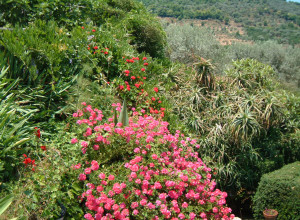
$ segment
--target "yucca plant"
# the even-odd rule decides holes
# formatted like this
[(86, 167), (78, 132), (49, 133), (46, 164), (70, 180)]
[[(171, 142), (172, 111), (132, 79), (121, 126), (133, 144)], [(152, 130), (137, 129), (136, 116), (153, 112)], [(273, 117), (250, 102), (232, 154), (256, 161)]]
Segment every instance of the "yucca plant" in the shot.
[(205, 60), (204, 58), (200, 57), (199, 58), (199, 62), (193, 64), (193, 67), (196, 73), (195, 75), (196, 81), (201, 87), (205, 87), (208, 91), (215, 89), (215, 79), (213, 73), (213, 66), (210, 61), (211, 60)]
[[(208, 159), (212, 166), (218, 167), (218, 176), (222, 181), (220, 185), (232, 191), (237, 190), (241, 187), (253, 190), (262, 173), (270, 169), (267, 164), (274, 164), (273, 168), (283, 163), (283, 154), (288, 162), (297, 155), (294, 149), (297, 149), (296, 133), (299, 129), (299, 123), (296, 123), (299, 114), (298, 109), (297, 99), (287, 95), (278, 90), (275, 93), (276, 83), (272, 83), (272, 78), (267, 78), (272, 76), (273, 71), (268, 66), (253, 60), (236, 60), (232, 68), (228, 70), (226, 76), (217, 78), (216, 84), (223, 84), (212, 91), (204, 93), (203, 88), (197, 81), (196, 77), (192, 77), (194, 73), (191, 69), (189, 75), (185, 70), (175, 74), (174, 81), (178, 85), (169, 98), (174, 102), (174, 113), (178, 115), (182, 121), (193, 133), (199, 137), (200, 143), (199, 153)], [(282, 156), (275, 157), (277, 154)], [(293, 155), (291, 158), (289, 154)]]
[(260, 126), (256, 119), (256, 117), (255, 113), (250, 110), (248, 105), (245, 109), (240, 108), (240, 110), (234, 117), (231, 128), (236, 143), (241, 143), (241, 141), (248, 141), (248, 139), (254, 136), (259, 135), (260, 131)]

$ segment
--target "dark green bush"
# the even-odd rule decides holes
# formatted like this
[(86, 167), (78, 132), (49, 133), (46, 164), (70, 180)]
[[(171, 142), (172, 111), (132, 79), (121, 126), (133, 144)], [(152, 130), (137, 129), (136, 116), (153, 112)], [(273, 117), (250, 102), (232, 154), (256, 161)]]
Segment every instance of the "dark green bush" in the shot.
[(132, 35), (133, 39), (132, 44), (136, 45), (138, 52), (144, 52), (148, 53), (153, 57), (160, 57), (160, 58), (164, 57), (164, 50), (166, 43), (166, 37), (164, 32), (161, 26), (158, 21), (151, 16), (143, 14), (135, 14), (131, 13), (126, 17), (124, 21), (121, 25), (125, 25), (126, 27)]
[(300, 219), (300, 161), (287, 165), (280, 169), (270, 173), (263, 175), (260, 182), (256, 193), (254, 197), (254, 204), (253, 208), (254, 212), (256, 218), (262, 218), (262, 214), (263, 210), (268, 209), (275, 209), (279, 212), (278, 219), (288, 219), (286, 220), (295, 219), (293, 220)]

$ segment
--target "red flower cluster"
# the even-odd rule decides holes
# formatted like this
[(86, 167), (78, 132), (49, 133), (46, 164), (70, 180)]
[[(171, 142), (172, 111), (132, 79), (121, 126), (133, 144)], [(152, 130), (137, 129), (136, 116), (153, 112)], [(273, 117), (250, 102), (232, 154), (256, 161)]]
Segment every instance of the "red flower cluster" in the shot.
[(35, 130), (35, 134), (37, 138), (40, 138), (41, 136), (40, 129), (36, 127), (34, 128)]
[[(125, 60), (126, 69), (123, 71), (122, 78), (119, 78), (118, 83), (116, 83), (117, 87), (115, 87), (119, 90), (121, 97), (124, 95), (127, 97), (136, 97), (137, 103), (143, 102), (148, 105), (149, 109), (147, 110), (152, 114), (160, 114), (160, 117), (164, 117), (164, 110), (159, 110), (162, 106), (160, 105), (162, 102), (158, 96), (149, 96), (152, 95), (159, 92), (158, 87), (154, 87), (152, 91), (147, 91), (146, 91), (144, 86), (147, 78), (145, 74), (147, 74), (145, 68), (150, 64), (146, 61), (147, 57), (140, 58), (138, 57), (132, 57)], [(143, 65), (144, 67), (140, 66)], [(122, 58), (125, 59), (125, 57)], [(124, 89), (127, 88), (127, 90)]]
[(35, 161), (36, 160), (33, 160), (30, 158), (26, 156), (28, 155), (24, 154), (23, 153), (24, 159), (23, 163), (25, 164), (25, 167), (27, 167), (27, 165), (31, 165), (32, 167), (32, 171), (36, 170), (35, 169), (34, 167), (36, 166)]

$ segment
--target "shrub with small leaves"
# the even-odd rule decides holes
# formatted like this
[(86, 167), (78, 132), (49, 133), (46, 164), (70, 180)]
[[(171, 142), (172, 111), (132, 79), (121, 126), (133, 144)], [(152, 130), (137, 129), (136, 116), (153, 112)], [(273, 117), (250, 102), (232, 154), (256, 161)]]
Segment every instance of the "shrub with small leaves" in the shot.
[[(120, 123), (114, 124), (114, 118), (109, 118), (107, 123), (102, 121), (103, 116), (100, 110), (87, 106), (82, 110), (78, 110), (73, 116), (78, 118), (77, 122), (83, 129), (83, 133), (72, 139), (72, 143), (80, 146), (83, 154), (82, 162), (73, 166), (74, 172), (78, 172), (78, 179), (86, 184), (80, 199), (85, 204), (87, 212), (84, 217), (88, 219), (167, 219), (172, 218), (183, 219), (212, 218), (229, 219), (235, 216), (230, 214), (231, 209), (225, 206), (227, 193), (215, 188), (216, 182), (212, 179), (211, 170), (202, 161), (193, 149), (198, 147), (196, 140), (185, 136), (179, 131), (174, 135), (169, 132), (167, 122), (156, 119), (143, 113), (145, 111), (133, 111), (132, 117), (129, 118), (129, 125), (125, 127)], [(112, 165), (112, 161), (120, 163), (118, 169), (113, 170), (101, 168), (108, 163)], [(117, 111), (121, 111), (121, 104), (113, 104)], [(116, 152), (119, 153), (116, 159)]]

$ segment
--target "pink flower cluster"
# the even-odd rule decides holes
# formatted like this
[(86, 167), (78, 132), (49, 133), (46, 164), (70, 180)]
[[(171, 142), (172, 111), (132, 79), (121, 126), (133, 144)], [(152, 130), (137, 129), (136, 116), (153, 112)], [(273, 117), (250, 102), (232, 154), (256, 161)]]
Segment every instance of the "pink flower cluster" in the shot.
[[(81, 201), (85, 201), (88, 212), (84, 217), (89, 220), (122, 219), (225, 219), (232, 219), (231, 209), (225, 206), (227, 193), (215, 188), (216, 182), (211, 179), (210, 170), (202, 161), (193, 149), (199, 147), (194, 139), (186, 138), (179, 130), (174, 135), (170, 133), (167, 127), (168, 123), (164, 121), (159, 121), (150, 116), (144, 115), (144, 111), (134, 111), (127, 127), (112, 123), (113, 118), (108, 119), (111, 123), (102, 123), (102, 112), (88, 106), (82, 111), (89, 114), (88, 119), (79, 119), (80, 125), (85, 124), (87, 128), (82, 136), (84, 140), (71, 140), (75, 145), (78, 141), (84, 150), (96, 144), (105, 150), (116, 144), (113, 140), (123, 138), (128, 144), (129, 149), (133, 150), (127, 154), (128, 161), (125, 161), (122, 169), (118, 171), (118, 175), (103, 172), (99, 167), (99, 161), (93, 160), (85, 169), (79, 165), (75, 165), (74, 169), (83, 169), (79, 176), (79, 181), (84, 181), (87, 188), (81, 195)], [(87, 181), (87, 175), (91, 176), (91, 181)], [(113, 105), (120, 110), (120, 104)]]

